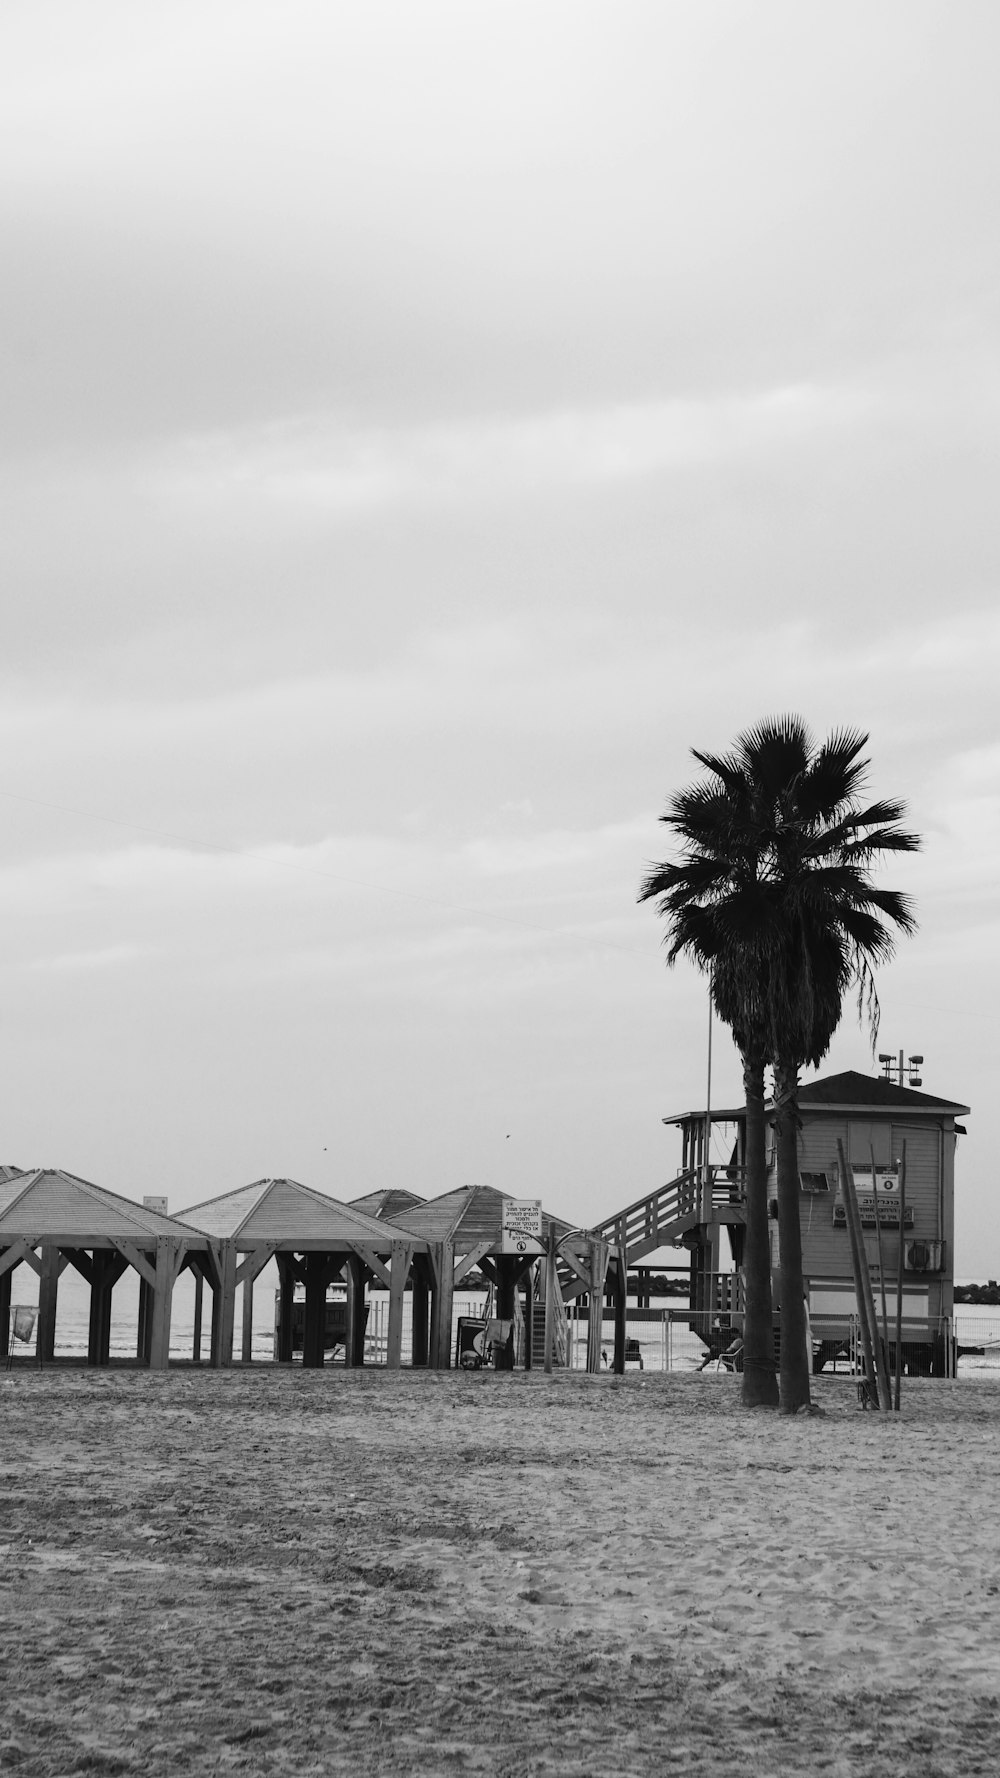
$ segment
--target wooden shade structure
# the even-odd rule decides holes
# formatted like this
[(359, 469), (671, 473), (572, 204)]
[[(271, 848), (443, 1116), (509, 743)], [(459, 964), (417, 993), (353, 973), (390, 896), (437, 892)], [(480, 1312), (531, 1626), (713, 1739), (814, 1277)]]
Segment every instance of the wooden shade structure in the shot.
[(320, 1367), (324, 1361), (327, 1286), (344, 1272), (348, 1291), (346, 1351), (348, 1365), (361, 1365), (364, 1356), (365, 1284), (369, 1276), (390, 1291), (387, 1364), (397, 1368), (401, 1361), (403, 1294), (415, 1256), (426, 1251), (426, 1242), (410, 1232), (287, 1178), (266, 1178), (188, 1209), (184, 1218), (210, 1236), (219, 1258), (221, 1285), (213, 1307), (212, 1361), (225, 1367), (232, 1363), (236, 1289), (243, 1285), (242, 1360), (251, 1360), (253, 1284), (270, 1259), (276, 1260), (280, 1282), (278, 1361), (292, 1360), (292, 1308), (296, 1283), (305, 1288), (304, 1366)]
[[(413, 1291), (414, 1362), (426, 1362), (442, 1370), (451, 1366), (452, 1303), (454, 1290), (477, 1267), (496, 1287), (498, 1317), (513, 1318), (515, 1292), (534, 1264), (536, 1256), (503, 1253), (503, 1204), (507, 1195), (488, 1185), (465, 1185), (419, 1206), (395, 1210), (395, 1222), (427, 1241), (427, 1261), (415, 1267)], [(569, 1234), (570, 1225), (542, 1211), (543, 1238), (547, 1243)], [(527, 1347), (526, 1363), (532, 1365), (533, 1315), (526, 1316)], [(432, 1296), (434, 1308), (428, 1322), (427, 1303)]]
[(110, 1358), (111, 1304), (114, 1285), (130, 1266), (140, 1275), (140, 1289), (136, 1357), (153, 1368), (166, 1369), (169, 1357), (172, 1291), (182, 1268), (212, 1268), (211, 1244), (204, 1233), (59, 1169), (36, 1169), (18, 1175), (5, 1168), (0, 1190), (0, 1355), (7, 1357), (12, 1275), (24, 1263), (37, 1274), (39, 1298), (35, 1355), (41, 1363), (54, 1357), (58, 1280), (66, 1265), (72, 1265), (91, 1286), (88, 1362), (95, 1365), (107, 1365)]

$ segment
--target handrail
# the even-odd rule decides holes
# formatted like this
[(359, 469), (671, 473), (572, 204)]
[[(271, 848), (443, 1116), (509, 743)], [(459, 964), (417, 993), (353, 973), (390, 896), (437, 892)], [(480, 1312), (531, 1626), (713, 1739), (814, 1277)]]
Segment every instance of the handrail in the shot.
[[(702, 1207), (705, 1185), (703, 1169), (693, 1167), (595, 1226), (595, 1232), (620, 1241), (625, 1231), (651, 1234), (655, 1229), (697, 1212)], [(741, 1202), (743, 1195), (739, 1171), (733, 1168), (711, 1167), (709, 1180), (712, 1206)]]

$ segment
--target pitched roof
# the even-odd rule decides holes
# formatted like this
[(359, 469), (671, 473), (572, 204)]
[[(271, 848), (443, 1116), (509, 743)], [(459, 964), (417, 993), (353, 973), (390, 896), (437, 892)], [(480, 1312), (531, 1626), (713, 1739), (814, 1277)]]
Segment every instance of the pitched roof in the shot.
[(882, 1076), (868, 1076), (852, 1069), (841, 1073), (801, 1084), (798, 1093), (799, 1108), (820, 1105), (906, 1109), (927, 1113), (969, 1114), (968, 1106), (894, 1084)]
[(60, 1169), (36, 1169), (0, 1181), (0, 1240), (6, 1241), (31, 1236), (41, 1241), (48, 1237), (75, 1241), (81, 1247), (114, 1239), (136, 1241), (165, 1235), (200, 1242), (201, 1232), (177, 1219), (157, 1212)]
[[(834, 1075), (800, 1083), (797, 1100), (801, 1110), (830, 1105), (842, 1110), (875, 1108), (906, 1110), (927, 1115), (968, 1115), (971, 1107), (908, 1088), (898, 1086), (881, 1076), (868, 1076), (852, 1069)], [(736, 1109), (712, 1110), (712, 1123), (717, 1124), (745, 1120), (746, 1106)], [(704, 1109), (669, 1116), (662, 1119), (663, 1124), (672, 1125), (705, 1119), (706, 1113)], [(772, 1109), (770, 1100), (766, 1109)]]
[(386, 1219), (378, 1220), (353, 1207), (287, 1178), (266, 1178), (189, 1208), (184, 1216), (196, 1227), (217, 1238), (235, 1239), (239, 1246), (271, 1241), (293, 1251), (304, 1243), (322, 1245), (331, 1251), (356, 1243), (385, 1250), (393, 1240), (413, 1242), (409, 1230)]
[[(431, 1241), (449, 1241), (466, 1250), (486, 1239), (499, 1243), (502, 1231), (502, 1204), (509, 1195), (487, 1185), (465, 1185), (417, 1207), (397, 1213), (396, 1222)], [(560, 1235), (570, 1231), (572, 1225), (543, 1211), (542, 1224), (546, 1235), (552, 1228)]]
[(349, 1201), (351, 1207), (378, 1219), (398, 1220), (399, 1215), (404, 1211), (421, 1205), (426, 1201), (419, 1196), (403, 1188), (384, 1188), (369, 1193)]

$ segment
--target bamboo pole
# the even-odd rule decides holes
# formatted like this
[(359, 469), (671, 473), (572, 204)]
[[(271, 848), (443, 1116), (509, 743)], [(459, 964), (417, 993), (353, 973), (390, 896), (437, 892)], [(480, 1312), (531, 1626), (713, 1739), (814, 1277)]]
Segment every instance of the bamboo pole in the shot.
[(882, 1333), (883, 1349), (888, 1355), (888, 1326), (887, 1303), (884, 1269), (884, 1259), (881, 1218), (877, 1186), (877, 1179), (874, 1146), (870, 1144), (870, 1150), (877, 1242), (882, 1320)]
[[(862, 1272), (862, 1259), (858, 1251), (857, 1235), (849, 1201), (846, 1179), (846, 1164), (841, 1150), (840, 1157), (841, 1187), (844, 1198), (855, 1288), (856, 1303), (866, 1374), (870, 1381), (876, 1379), (870, 1327), (867, 1318)], [(880, 1406), (876, 1390), (875, 1407)]]
[(897, 1265), (896, 1296), (896, 1364), (894, 1384), (894, 1410), (900, 1412), (902, 1353), (903, 1278), (905, 1253), (905, 1200), (906, 1178), (906, 1142), (904, 1138), (900, 1163), (899, 1245)]
[(556, 1246), (556, 1236), (554, 1231), (550, 1231), (546, 1248), (544, 1281), (545, 1287), (544, 1309), (545, 1313), (544, 1326), (544, 1374), (551, 1375), (553, 1370), (555, 1327), (555, 1294), (559, 1287), (558, 1280)]
[(876, 1316), (856, 1192), (852, 1173), (845, 1155), (842, 1140), (837, 1139), (843, 1191), (851, 1237), (857, 1303), (862, 1332), (863, 1347), (870, 1378), (875, 1382), (877, 1406), (889, 1409), (890, 1399), (884, 1355), (878, 1337)]

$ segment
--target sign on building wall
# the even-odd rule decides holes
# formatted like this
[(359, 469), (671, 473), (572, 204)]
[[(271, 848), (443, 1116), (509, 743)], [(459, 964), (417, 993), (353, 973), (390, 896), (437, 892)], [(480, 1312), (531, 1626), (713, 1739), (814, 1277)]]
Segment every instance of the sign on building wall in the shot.
[(900, 1175), (898, 1165), (884, 1167), (875, 1165), (874, 1181), (871, 1167), (854, 1165), (852, 1169), (856, 1190), (859, 1195), (867, 1194), (890, 1195), (895, 1194), (898, 1200), (900, 1190)]
[(542, 1211), (541, 1200), (518, 1200), (505, 1198), (502, 1202), (501, 1241), (501, 1253), (506, 1254), (540, 1254), (545, 1251), (542, 1236)]

